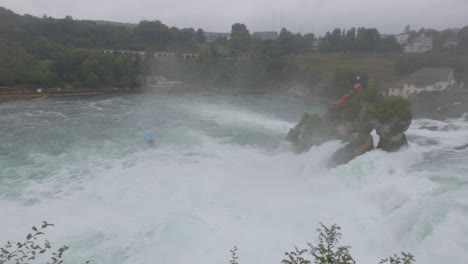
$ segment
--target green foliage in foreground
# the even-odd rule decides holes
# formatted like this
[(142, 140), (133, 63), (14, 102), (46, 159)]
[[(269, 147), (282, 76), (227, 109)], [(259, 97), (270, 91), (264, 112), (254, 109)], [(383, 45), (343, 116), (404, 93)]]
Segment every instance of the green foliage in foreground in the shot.
[[(337, 225), (335, 224), (330, 227), (325, 226), (324, 224), (320, 223), (320, 228), (316, 229), (319, 235), (317, 239), (317, 244), (308, 243), (308, 249), (298, 249), (296, 246), (294, 251), (284, 253), (288, 257), (280, 262), (282, 264), (354, 264), (356, 263), (350, 253), (351, 246), (339, 246), (338, 243), (342, 235), (340, 231), (342, 229)], [(387, 258), (380, 260), (379, 264), (410, 264), (416, 261), (411, 253), (402, 252), (401, 255), (393, 255)], [(238, 264), (237, 248), (235, 246), (233, 251), (231, 249), (232, 257), (231, 264)]]
[[(45, 220), (40, 227), (41, 228), (32, 227), (33, 232), (28, 234), (24, 242), (17, 242), (15, 243), (8, 241), (5, 246), (0, 248), (0, 264), (12, 263), (21, 264), (31, 263), (36, 260), (39, 256), (44, 254), (51, 249), (51, 245), (49, 241), (45, 240), (41, 241), (40, 236), (44, 235), (44, 230), (48, 227), (54, 225), (47, 223)], [(68, 246), (63, 246), (56, 252), (52, 253), (52, 255), (47, 263), (48, 264), (59, 264), (63, 263), (62, 259), (64, 251), (68, 250)]]
[[(320, 227), (316, 229), (318, 233), (317, 244), (307, 243), (308, 249), (298, 249), (296, 246), (294, 251), (284, 253), (288, 257), (282, 260), (280, 264), (354, 264), (356, 263), (350, 253), (351, 246), (340, 246), (338, 243), (342, 236), (340, 227), (335, 224), (330, 227), (326, 226), (320, 222)], [(42, 245), (40, 238), (46, 228), (53, 225), (44, 221), (40, 228), (32, 227), (33, 232), (27, 235), (25, 242), (19, 242), (15, 243), (8, 241), (6, 245), (0, 248), (0, 264), (14, 263), (19, 264), (33, 263), (39, 255), (46, 253), (51, 247), (50, 241), (44, 240)], [(396, 254), (381, 260), (378, 264), (410, 264), (415, 262), (413, 255), (409, 253), (402, 252), (400, 256)], [(69, 249), (67, 246), (63, 246), (53, 253), (47, 264), (59, 264), (63, 263), (62, 257), (65, 251)], [(230, 264), (239, 264), (238, 260), (239, 258), (237, 254), (238, 249), (235, 245), (234, 248), (230, 250), (231, 254)], [(88, 260), (86, 264), (91, 263)]]

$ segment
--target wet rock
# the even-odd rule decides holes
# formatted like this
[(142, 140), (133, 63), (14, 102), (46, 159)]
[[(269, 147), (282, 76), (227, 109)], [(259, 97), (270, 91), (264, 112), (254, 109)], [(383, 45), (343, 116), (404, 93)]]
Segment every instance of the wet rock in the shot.
[[(328, 140), (339, 139), (349, 141), (348, 145), (334, 154), (332, 164), (337, 165), (349, 162), (352, 159), (370, 150), (374, 149), (374, 143), (371, 135), (371, 131), (375, 130), (380, 139), (376, 148), (391, 152), (397, 151), (402, 147), (407, 145), (407, 140), (404, 132), (408, 129), (411, 124), (412, 120), (409, 103), (407, 100), (395, 97), (384, 97), (378, 98), (372, 101), (366, 101), (363, 97), (358, 94), (351, 94), (345, 102), (330, 107), (323, 117), (316, 114), (304, 114), (301, 120), (297, 126), (289, 131), (287, 138), (294, 146), (297, 152), (303, 152), (309, 150), (312, 146), (321, 144)], [(436, 127), (429, 129), (438, 129)]]
[(340, 165), (345, 164), (349, 162), (355, 158), (365, 153), (374, 149), (374, 145), (373, 138), (370, 134), (358, 134), (355, 138), (348, 143), (345, 147), (339, 150), (335, 153), (333, 155), (329, 165), (330, 167), (334, 167)]
[(287, 136), (287, 140), (291, 142), (294, 145), (297, 152), (303, 152), (309, 150), (312, 146), (321, 144), (336, 137), (336, 132), (334, 128), (327, 123), (325, 119), (316, 114), (311, 114), (305, 113), (302, 117), (300, 121), (294, 128), (290, 130)]
[(468, 113), (464, 113), (462, 116), (462, 119), (466, 121), (468, 121)]
[(438, 129), (438, 127), (436, 126), (422, 126), (418, 129), (424, 129), (432, 131), (437, 131)]
[(389, 137), (381, 138), (377, 146), (377, 148), (384, 150), (388, 152), (393, 152), (398, 151), (401, 147), (409, 145), (408, 144), (407, 139), (404, 133), (403, 132), (399, 132)]
[(460, 127), (453, 124), (449, 124), (447, 125), (446, 125), (441, 128), (440, 127), (440, 131), (457, 131), (461, 129)]
[(387, 151), (392, 152), (399, 150), (402, 147), (407, 145), (407, 140), (405, 134), (404, 136), (404, 132), (408, 129), (411, 124), (411, 120), (403, 120), (395, 117), (388, 121), (383, 123), (377, 120), (373, 122), (373, 127), (376, 131), (380, 138), (377, 148)]

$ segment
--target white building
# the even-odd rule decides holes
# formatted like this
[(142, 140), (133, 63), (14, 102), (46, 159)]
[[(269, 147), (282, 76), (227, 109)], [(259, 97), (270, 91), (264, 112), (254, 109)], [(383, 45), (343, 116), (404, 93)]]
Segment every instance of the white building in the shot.
[(404, 80), (395, 85), (391, 88), (389, 88), (388, 93), (389, 96), (397, 96), (407, 98), (412, 94), (417, 94), (424, 91), (432, 92), (435, 91), (444, 91), (451, 88), (454, 88), (456, 83), (453, 76), (453, 69), (449, 68), (423, 68), (409, 76)]
[(409, 34), (406, 33), (402, 33), (398, 35), (396, 36), (395, 36), (397, 43), (402, 46), (406, 44), (408, 42)]
[(444, 46), (445, 47), (449, 48), (452, 47), (456, 47), (458, 45), (458, 41), (457, 37), (453, 36), (451, 37), (450, 37), (445, 41)]
[(323, 42), (322, 40), (314, 40), (312, 44), (312, 45), (314, 48), (318, 48), (322, 46)]
[(224, 38), (228, 40), (232, 39), (231, 38), (231, 34), (229, 33), (210, 32), (204, 32), (204, 33), (206, 40), (207, 43), (211, 43)]
[(405, 53), (422, 53), (430, 51), (433, 49), (433, 41), (432, 37), (427, 37), (423, 35), (413, 40), (408, 42), (403, 48)]
[(254, 32), (252, 35), (252, 37), (256, 39), (267, 40), (276, 40), (278, 37), (278, 32), (274, 31), (267, 31), (263, 32)]

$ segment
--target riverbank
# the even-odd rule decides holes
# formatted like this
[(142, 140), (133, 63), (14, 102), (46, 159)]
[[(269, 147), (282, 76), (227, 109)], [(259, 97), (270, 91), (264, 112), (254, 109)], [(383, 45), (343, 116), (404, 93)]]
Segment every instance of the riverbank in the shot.
[(468, 92), (461, 90), (454, 90), (450, 91), (442, 92), (423, 93), (410, 97), (411, 107), (412, 113), (415, 118), (427, 118), (439, 120), (444, 120), (448, 118), (460, 118), (466, 113), (468, 113)]
[(26, 93), (4, 94), (0, 94), (0, 103), (15, 101), (21, 100), (25, 100), (38, 99), (50, 97), (68, 97), (89, 96), (106, 95), (110, 94), (139, 93), (143, 92), (144, 90), (139, 89), (137, 90), (130, 90), (108, 91), (77, 91), (55, 92), (31, 93)]
[(91, 96), (108, 95), (127, 94), (150, 93), (182, 93), (186, 92), (201, 93), (232, 94), (246, 94), (269, 95), (286, 96), (301, 99), (312, 102), (317, 102), (326, 103), (330, 102), (330, 99), (317, 96), (313, 96), (309, 95), (297, 97), (298, 96), (292, 96), (285, 91), (275, 88), (264, 86), (266, 87), (256, 87), (248, 88), (219, 86), (210, 86), (199, 84), (187, 84), (169, 88), (149, 89), (151, 88), (131, 89), (94, 90), (75, 90), (56, 92), (28, 93), (0, 94), (0, 103), (13, 101), (45, 98), (50, 97), (74, 97)]

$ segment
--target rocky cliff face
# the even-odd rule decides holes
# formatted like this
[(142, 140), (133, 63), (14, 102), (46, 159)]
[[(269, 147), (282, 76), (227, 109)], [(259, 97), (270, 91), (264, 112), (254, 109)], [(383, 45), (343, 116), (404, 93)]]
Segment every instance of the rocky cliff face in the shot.
[[(290, 130), (287, 137), (288, 141), (292, 142), (298, 152), (303, 152), (309, 150), (312, 146), (321, 144), (328, 140), (339, 139), (348, 142), (346, 146), (335, 153), (329, 165), (334, 166), (346, 163), (370, 150), (374, 149), (374, 143), (377, 143), (377, 148), (390, 152), (399, 150), (403, 146), (407, 145), (407, 141), (404, 132), (408, 129), (411, 124), (410, 106), (407, 100), (395, 97), (384, 97), (374, 96), (370, 97), (365, 94), (358, 94), (356, 93), (349, 96), (348, 100), (339, 105), (333, 105), (322, 117), (316, 114), (312, 115), (307, 113), (303, 115), (300, 121), (296, 127)], [(380, 142), (373, 142), (372, 137), (370, 134), (374, 129), (380, 137)]]

